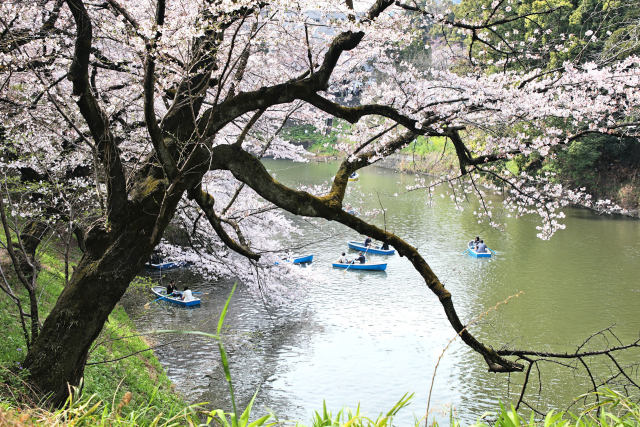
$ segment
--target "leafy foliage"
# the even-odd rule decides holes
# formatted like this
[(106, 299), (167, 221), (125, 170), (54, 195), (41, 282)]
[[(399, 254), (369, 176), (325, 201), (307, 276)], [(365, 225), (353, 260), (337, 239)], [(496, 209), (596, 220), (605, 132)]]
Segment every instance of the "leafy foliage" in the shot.
[[(613, 0), (609, 1), (591, 0), (529, 0), (516, 2), (487, 0), (464, 0), (454, 8), (455, 14), (458, 18), (482, 21), (495, 17), (511, 20), (504, 26), (505, 31), (500, 33), (488, 31), (479, 32), (476, 36), (468, 35), (465, 41), (468, 48), (475, 42), (477, 49), (472, 53), (477, 59), (489, 64), (492, 71), (501, 71), (505, 69), (540, 69), (551, 70), (562, 66), (565, 61), (580, 62), (621, 59), (640, 52), (640, 45), (637, 40), (639, 4), (637, 0)], [(511, 58), (505, 60), (505, 52), (510, 53)], [(519, 16), (527, 19), (512, 19)], [(527, 55), (517, 55), (525, 51)]]

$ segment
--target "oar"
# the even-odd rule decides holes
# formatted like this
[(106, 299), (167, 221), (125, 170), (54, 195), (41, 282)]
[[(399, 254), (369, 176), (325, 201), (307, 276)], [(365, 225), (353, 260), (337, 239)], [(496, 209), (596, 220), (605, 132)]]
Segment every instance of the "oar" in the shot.
[[(345, 270), (345, 273), (343, 274), (346, 274), (346, 271), (349, 269), (351, 265), (355, 264), (355, 259), (354, 259)], [(369, 248), (369, 246), (367, 246), (364, 253), (363, 253), (365, 256)]]
[(352, 260), (349, 264), (347, 268), (344, 271), (343, 275), (346, 275), (347, 270), (349, 269), (351, 265), (355, 263), (355, 260)]
[(149, 309), (151, 304), (157, 302), (159, 300), (163, 299), (164, 297), (165, 296), (160, 296), (162, 297), (159, 297), (153, 301), (151, 302), (149, 302), (144, 305), (144, 309)]

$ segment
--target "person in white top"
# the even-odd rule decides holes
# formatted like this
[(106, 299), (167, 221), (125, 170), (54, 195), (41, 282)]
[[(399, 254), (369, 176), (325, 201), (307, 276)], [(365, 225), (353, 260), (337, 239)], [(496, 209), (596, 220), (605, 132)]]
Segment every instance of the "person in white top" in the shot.
[(192, 291), (186, 286), (183, 291), (182, 293), (182, 297), (181, 299), (186, 302), (189, 302), (195, 299), (192, 294)]

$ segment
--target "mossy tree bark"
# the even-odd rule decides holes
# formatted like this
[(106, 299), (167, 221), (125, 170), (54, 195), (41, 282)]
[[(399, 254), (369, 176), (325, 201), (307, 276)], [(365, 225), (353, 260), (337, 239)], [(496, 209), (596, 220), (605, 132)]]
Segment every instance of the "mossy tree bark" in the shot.
[[(68, 384), (78, 385), (82, 377), (90, 346), (98, 336), (109, 315), (126, 290), (130, 282), (141, 269), (157, 243), (150, 238), (155, 228), (164, 228), (170, 219), (170, 215), (160, 218), (157, 213), (160, 207), (159, 198), (164, 192), (161, 187), (145, 197), (146, 201), (139, 204), (140, 209), (131, 209), (128, 224), (115, 233), (109, 233), (99, 224), (89, 231), (86, 243), (87, 250), (76, 268), (71, 280), (63, 291), (43, 326), (39, 337), (33, 344), (25, 361), (25, 366), (29, 369), (31, 382), (39, 390), (48, 395), (54, 404), (62, 404), (68, 395)], [(174, 194), (169, 211), (173, 212), (180, 198), (180, 194)]]

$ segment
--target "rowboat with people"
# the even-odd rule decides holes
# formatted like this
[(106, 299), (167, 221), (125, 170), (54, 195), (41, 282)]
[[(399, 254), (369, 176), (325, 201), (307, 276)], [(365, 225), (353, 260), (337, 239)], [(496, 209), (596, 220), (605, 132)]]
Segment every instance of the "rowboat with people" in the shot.
[(183, 301), (180, 292), (175, 292), (168, 296), (164, 287), (157, 286), (151, 288), (152, 292), (158, 297), (157, 300), (162, 300), (166, 301), (185, 307), (199, 306), (201, 302), (200, 298), (195, 298), (189, 301)]
[(466, 252), (471, 256), (477, 258), (491, 258), (492, 254), (492, 250), (487, 247), (485, 252), (479, 252), (475, 249), (475, 245), (473, 241), (469, 242), (468, 247)]
[(379, 271), (386, 271), (387, 263), (354, 264), (356, 263), (334, 263), (331, 265), (335, 268), (350, 270), (358, 270)]
[(395, 255), (395, 250), (391, 248), (387, 249), (383, 249), (380, 247), (366, 246), (362, 243), (355, 241), (348, 241), (347, 243), (349, 248), (360, 251), (365, 252), (368, 254), (385, 255)]

